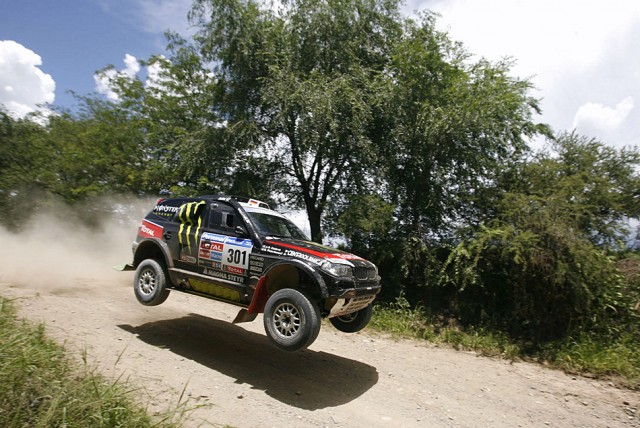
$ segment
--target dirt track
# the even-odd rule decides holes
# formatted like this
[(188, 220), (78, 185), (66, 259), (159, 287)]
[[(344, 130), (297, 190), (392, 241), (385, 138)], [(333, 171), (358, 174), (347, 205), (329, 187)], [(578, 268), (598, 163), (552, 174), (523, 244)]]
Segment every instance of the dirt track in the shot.
[(115, 224), (100, 230), (80, 230), (74, 223), (64, 231), (59, 220), (46, 223), (46, 215), (20, 236), (0, 231), (0, 295), (15, 299), (21, 316), (46, 323), (46, 333), (64, 343), (78, 358), (85, 349), (90, 363), (108, 376), (123, 377), (138, 387), (152, 414), (174, 405), (184, 389), (188, 407), (194, 407), (185, 426), (286, 427), (592, 427), (640, 427), (640, 393), (614, 387), (607, 382), (569, 376), (537, 365), (490, 359), (412, 341), (399, 341), (366, 332), (350, 335), (340, 333), (325, 323), (316, 342), (306, 351), (286, 354), (272, 346), (264, 334), (261, 317), (252, 323), (232, 325), (238, 308), (174, 291), (164, 305), (149, 308), (137, 304), (132, 288), (133, 273), (114, 272), (109, 266), (129, 260), (135, 226), (122, 227)]
[(187, 426), (285, 427), (392, 427), (429, 426), (464, 427), (502, 426), (508, 427), (571, 426), (597, 427), (640, 426), (640, 394), (615, 388), (605, 382), (573, 377), (532, 364), (506, 362), (435, 347), (412, 341), (400, 341), (365, 333), (346, 335), (325, 324), (316, 343), (308, 350), (294, 354), (281, 352), (270, 345), (262, 329), (261, 318), (250, 324), (234, 325), (229, 322), (235, 315), (235, 308), (216, 302), (175, 292), (162, 307), (145, 308), (136, 302), (130, 285), (132, 273), (122, 273), (119, 279), (101, 280), (90, 278), (44, 288), (5, 283), (0, 284), (0, 294), (17, 300), (22, 316), (46, 322), (48, 333), (76, 351), (87, 350), (90, 357), (107, 376), (122, 376), (141, 387), (153, 413), (175, 403), (184, 388), (191, 406), (205, 405), (194, 410), (187, 421)]

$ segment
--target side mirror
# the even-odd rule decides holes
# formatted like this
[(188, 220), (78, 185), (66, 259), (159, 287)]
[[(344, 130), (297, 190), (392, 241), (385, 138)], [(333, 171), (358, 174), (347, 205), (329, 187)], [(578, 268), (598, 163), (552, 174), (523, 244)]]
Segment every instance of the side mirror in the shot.
[(240, 237), (245, 238), (249, 236), (247, 231), (243, 226), (239, 225), (235, 227), (235, 233)]

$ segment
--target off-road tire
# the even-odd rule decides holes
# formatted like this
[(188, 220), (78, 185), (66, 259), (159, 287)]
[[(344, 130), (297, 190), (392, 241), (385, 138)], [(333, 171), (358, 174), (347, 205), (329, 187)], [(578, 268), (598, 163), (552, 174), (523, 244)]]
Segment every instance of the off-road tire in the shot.
[(368, 324), (372, 317), (372, 304), (369, 304), (368, 306), (356, 312), (341, 316), (330, 318), (330, 321), (335, 328), (343, 332), (350, 333), (355, 333), (365, 328)]
[(286, 288), (273, 293), (267, 300), (264, 311), (264, 325), (267, 335), (274, 344), (279, 348), (286, 351), (295, 351), (303, 349), (311, 345), (318, 336), (321, 324), (320, 319), (320, 313), (317, 303), (300, 290)]
[(137, 266), (134, 278), (134, 292), (139, 302), (144, 305), (149, 306), (155, 306), (164, 302), (168, 297), (170, 292), (167, 288), (167, 275), (162, 261), (151, 259), (146, 259)]

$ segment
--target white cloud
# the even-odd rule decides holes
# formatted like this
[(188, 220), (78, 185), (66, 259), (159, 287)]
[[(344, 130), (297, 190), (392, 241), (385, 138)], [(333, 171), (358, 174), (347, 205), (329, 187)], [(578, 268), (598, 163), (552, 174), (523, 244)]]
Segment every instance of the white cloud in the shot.
[(156, 89), (160, 89), (167, 80), (165, 68), (165, 62), (168, 61), (167, 58), (162, 55), (159, 55), (157, 60), (152, 61), (148, 64), (147, 69), (147, 79), (145, 83), (146, 88), (147, 87)]
[[(517, 62), (511, 71), (514, 76), (530, 79), (537, 89), (531, 94), (542, 99), (543, 114), (540, 120), (550, 124), (557, 131), (569, 130), (577, 118), (576, 113), (581, 107), (580, 117), (594, 117), (599, 110), (597, 126), (587, 129), (583, 120), (580, 133), (598, 129), (599, 136), (605, 143), (615, 145), (640, 144), (640, 126), (637, 109), (630, 112), (626, 121), (623, 116), (629, 104), (614, 107), (620, 100), (630, 96), (636, 100), (640, 99), (640, 45), (637, 41), (640, 36), (640, 2), (633, 0), (611, 0), (605, 3), (593, 0), (495, 0), (491, 2), (474, 0), (409, 0), (405, 12), (428, 9), (442, 14), (437, 21), (439, 29), (448, 30), (451, 39), (462, 41), (471, 53), (494, 61), (510, 56)], [(617, 120), (622, 120), (615, 132), (604, 133), (607, 128), (610, 132)], [(589, 105), (596, 99), (602, 106)]]
[(185, 35), (192, 33), (187, 19), (187, 15), (192, 5), (193, 0), (137, 0), (138, 5), (142, 13), (143, 25), (144, 30), (150, 33), (163, 33), (169, 30)]
[(130, 78), (134, 78), (136, 74), (140, 71), (140, 67), (139, 63), (135, 57), (129, 54), (126, 54), (124, 59), (125, 69), (121, 71)]
[(453, 38), (463, 41), (472, 52), (493, 60), (512, 55), (518, 62), (515, 72), (522, 72), (523, 77), (557, 70), (558, 64), (582, 67), (594, 63), (606, 52), (610, 39), (624, 32), (640, 15), (640, 2), (633, 0), (611, 0), (606, 5), (600, 1), (580, 0), (525, 0), (521, 1), (505, 0), (495, 0), (488, 2), (473, 0), (455, 0), (439, 1), (411, 1), (408, 7), (431, 9), (441, 14), (440, 27), (449, 30)]
[(579, 107), (574, 119), (573, 127), (583, 133), (586, 131), (597, 133), (606, 133), (617, 130), (622, 124), (634, 107), (634, 102), (632, 97), (626, 97), (613, 108), (599, 103), (587, 103)]
[(51, 75), (45, 73), (39, 68), (42, 64), (42, 58), (31, 50), (14, 41), (6, 40), (0, 42), (0, 102), (9, 113), (16, 117), (22, 118), (30, 112), (41, 111), (46, 114), (50, 113), (46, 107), (38, 106), (53, 102), (55, 98), (55, 83)]
[(119, 71), (114, 68), (111, 68), (94, 75), (95, 89), (98, 93), (105, 95), (110, 100), (115, 101), (119, 101), (119, 96), (113, 89), (111, 82), (114, 79), (118, 77), (124, 77), (130, 79), (134, 79), (140, 70), (140, 65), (137, 59), (133, 56), (127, 53), (123, 61), (125, 65), (125, 68)]

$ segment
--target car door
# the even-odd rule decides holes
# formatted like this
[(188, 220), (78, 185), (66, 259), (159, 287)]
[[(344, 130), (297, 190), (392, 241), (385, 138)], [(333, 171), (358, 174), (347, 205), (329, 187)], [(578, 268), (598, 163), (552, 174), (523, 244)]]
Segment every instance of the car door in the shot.
[(246, 286), (249, 275), (249, 261), (254, 244), (250, 238), (238, 230), (238, 225), (246, 229), (242, 219), (235, 211), (233, 207), (223, 202), (212, 202), (209, 206), (204, 218), (204, 226), (199, 236), (193, 236), (193, 241), (198, 240), (197, 262), (201, 273), (218, 286), (234, 291), (240, 292), (240, 300), (247, 298)]

